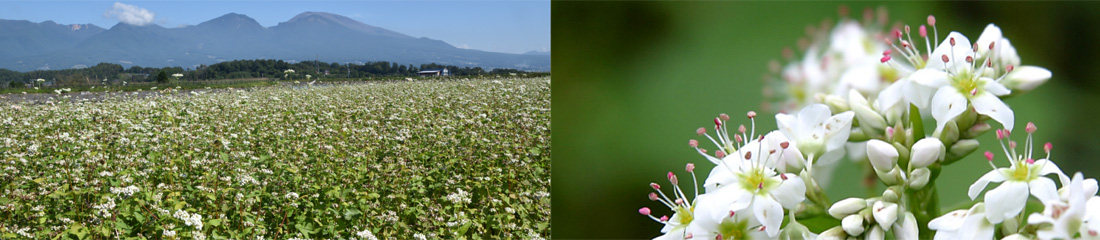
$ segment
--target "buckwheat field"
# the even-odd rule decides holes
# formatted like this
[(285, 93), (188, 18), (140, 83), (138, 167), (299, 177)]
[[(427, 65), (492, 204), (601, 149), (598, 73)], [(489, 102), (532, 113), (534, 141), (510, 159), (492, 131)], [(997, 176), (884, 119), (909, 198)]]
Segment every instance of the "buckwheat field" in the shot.
[(236, 90), (162, 91), (147, 97), (88, 101), (59, 96), (47, 104), (6, 103), (0, 114), (0, 239), (538, 239), (550, 237), (550, 78), (516, 79), (365, 83), (316, 86), (303, 85)]

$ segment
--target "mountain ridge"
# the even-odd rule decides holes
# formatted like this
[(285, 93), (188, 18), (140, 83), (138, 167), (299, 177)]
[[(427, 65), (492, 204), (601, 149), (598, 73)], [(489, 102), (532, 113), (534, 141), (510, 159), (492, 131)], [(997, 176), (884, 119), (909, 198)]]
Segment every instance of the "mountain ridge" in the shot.
[[(121, 64), (125, 67), (139, 66), (148, 67), (180, 66), (190, 68), (200, 65), (240, 59), (273, 59), (299, 61), (319, 59), (331, 62), (352, 62), (387, 61), (403, 64), (435, 63), (448, 65), (493, 68), (511, 68), (523, 70), (547, 71), (551, 68), (549, 56), (501, 53), (457, 48), (443, 41), (422, 37), (418, 38), (364, 23), (336, 14), (321, 12), (303, 12), (286, 21), (270, 27), (264, 27), (246, 14), (228, 13), (195, 25), (167, 28), (154, 24), (141, 26), (119, 23), (107, 29), (88, 24), (81, 28), (91, 34), (75, 35), (58, 35), (57, 30), (45, 31), (43, 27), (28, 26), (24, 19), (22, 25), (5, 22), (18, 20), (0, 20), (0, 68), (21, 71), (76, 68), (95, 65), (101, 62)], [(3, 44), (25, 42), (31, 39), (43, 39), (45, 35), (58, 37), (52, 42), (47, 41), (40, 46), (32, 44), (8, 45)], [(55, 28), (62, 25), (47, 21), (39, 24)], [(19, 31), (7, 31), (9, 25), (20, 25)], [(36, 31), (50, 34), (27, 35)]]

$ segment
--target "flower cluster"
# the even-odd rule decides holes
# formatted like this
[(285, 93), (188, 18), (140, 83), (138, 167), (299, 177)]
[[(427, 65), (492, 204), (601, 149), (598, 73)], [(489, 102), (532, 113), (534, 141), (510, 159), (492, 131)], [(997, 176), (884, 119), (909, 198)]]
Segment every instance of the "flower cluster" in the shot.
[[(941, 40), (934, 16), (928, 16), (926, 24), (915, 27), (897, 25), (890, 31), (882, 31), (887, 13), (880, 9), (874, 22), (875, 11), (865, 10), (863, 23), (845, 18), (830, 28), (828, 24), (806, 29), (813, 39), (800, 41), (801, 58), (788, 49), (784, 54), (790, 62), (785, 66), (772, 62), (772, 83), (765, 88), (765, 95), (774, 98), (778, 130), (757, 136), (754, 111), (747, 115), (753, 127), (740, 126), (732, 133), (727, 125), (728, 114), (715, 118), (713, 132), (701, 127), (696, 133), (715, 145), (713, 151), (705, 150), (696, 139), (688, 143), (714, 166), (698, 191), (693, 164), (688, 164), (695, 191), (690, 195), (680, 187), (676, 174), (669, 172), (670, 195), (654, 182), (649, 198), (670, 208), (673, 217), (657, 216), (647, 207), (638, 211), (664, 226), (658, 239), (740, 239), (744, 238), (823, 239), (883, 239), (889, 236), (899, 239), (1073, 239), (1077, 238), (1100, 239), (1100, 199), (1097, 182), (1078, 173), (1069, 178), (1050, 158), (1052, 143), (1042, 145), (1046, 156), (1037, 160), (1032, 135), (1038, 129), (1034, 123), (1027, 123), (1023, 151), (1010, 138), (1016, 120), (1015, 113), (1003, 100), (1031, 91), (1051, 78), (1051, 72), (1043, 67), (1023, 65), (1020, 56), (998, 26), (989, 23), (975, 41), (959, 32), (949, 32)], [(994, 131), (1009, 164), (1005, 168), (992, 163), (997, 154), (984, 152), (992, 170), (971, 184), (967, 195), (976, 201), (966, 207), (941, 214), (936, 186), (937, 179), (956, 180), (942, 177), (939, 171), (975, 152), (980, 145), (978, 137), (993, 129), (992, 121), (1003, 127)], [(880, 184), (887, 186), (881, 195), (830, 202), (821, 187), (829, 181), (833, 164), (846, 157), (867, 167), (868, 189)], [(840, 223), (820, 233), (811, 232), (797, 220), (818, 217), (833, 217)], [(1041, 205), (1041, 209), (1026, 209), (1029, 199)], [(933, 123), (934, 129), (925, 129), (925, 122)], [(987, 191), (989, 184), (999, 184)]]
[(198, 230), (202, 230), (203, 227), (202, 216), (196, 213), (189, 213), (181, 209), (176, 211), (173, 215), (174, 217), (183, 221), (186, 226), (191, 226)]

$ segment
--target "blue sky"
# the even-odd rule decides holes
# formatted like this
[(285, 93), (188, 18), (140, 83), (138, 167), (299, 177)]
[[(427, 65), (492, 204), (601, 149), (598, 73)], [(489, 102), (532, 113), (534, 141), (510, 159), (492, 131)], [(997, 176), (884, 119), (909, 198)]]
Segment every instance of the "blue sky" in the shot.
[[(171, 28), (187, 25), (195, 25), (231, 12), (247, 15), (266, 27), (274, 26), (306, 11), (328, 12), (345, 16), (367, 24), (384, 28), (416, 37), (425, 37), (441, 40), (458, 47), (497, 52), (519, 53), (550, 50), (550, 4), (549, 0), (529, 1), (32, 1), (0, 1), (0, 19), (25, 20), (36, 22), (51, 20), (61, 24), (78, 24), (91, 23), (104, 28), (109, 28), (120, 22), (120, 18), (127, 16), (124, 12), (132, 11), (160, 26)], [(116, 2), (134, 7), (119, 7)]]

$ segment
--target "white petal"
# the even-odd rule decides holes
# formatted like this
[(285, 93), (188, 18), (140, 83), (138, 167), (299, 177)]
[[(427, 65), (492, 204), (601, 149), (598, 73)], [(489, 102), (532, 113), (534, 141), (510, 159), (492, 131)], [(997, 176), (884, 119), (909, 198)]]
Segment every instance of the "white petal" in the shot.
[(999, 170), (992, 170), (980, 178), (973, 184), (969, 188), (968, 195), (972, 200), (976, 198), (987, 185), (991, 182), (1003, 182), (1005, 179)]
[(793, 209), (798, 206), (798, 204), (805, 200), (806, 186), (802, 179), (795, 174), (783, 174), (787, 176), (787, 180), (781, 180), (781, 184), (769, 192), (784, 208)]
[(1044, 83), (1051, 78), (1052, 75), (1050, 71), (1044, 68), (1033, 66), (1020, 66), (1017, 67), (1006, 75), (1004, 80), (1006, 85), (1014, 89), (1020, 89), (1018, 90), (1028, 91), (1033, 89)]
[(994, 225), (987, 221), (982, 217), (983, 213), (976, 214), (973, 214), (964, 221), (962, 229), (960, 232), (959, 239), (993, 239), (994, 235)]
[(1006, 95), (1012, 92), (1005, 86), (993, 79), (985, 77), (983, 77), (978, 80), (984, 85), (983, 89), (997, 96), (1001, 96)]
[(943, 86), (949, 85), (949, 75), (945, 72), (941, 70), (931, 69), (926, 68), (918, 70), (910, 75), (909, 75), (908, 79), (916, 83), (926, 86), (936, 88)]
[[(1039, 175), (1044, 176), (1042, 175), (1047, 175), (1052, 173), (1056, 173), (1057, 175), (1062, 177), (1066, 176), (1055, 163), (1047, 159), (1039, 159), (1034, 162), (1034, 166), (1035, 165), (1043, 167), (1039, 171)], [(1064, 181), (1063, 184), (1067, 184)], [(1068, 178), (1065, 180), (1069, 180)]]
[(971, 98), (971, 102), (974, 108), (977, 113), (991, 117), (994, 120), (1002, 124), (1005, 129), (1012, 130), (1014, 123), (1014, 118), (1013, 111), (1003, 102), (996, 96), (987, 92), (985, 92)]
[(933, 118), (937, 120), (937, 127), (935, 132), (941, 132), (948, 122), (963, 113), (967, 108), (967, 100), (965, 96), (958, 92), (958, 90), (950, 86), (944, 86), (939, 88), (932, 99), (931, 109)]
[(798, 135), (794, 135), (800, 131), (798, 127), (798, 119), (794, 115), (788, 114), (780, 113), (776, 115), (776, 119), (779, 131), (789, 138), (797, 138)]
[(848, 111), (829, 117), (825, 123), (826, 151), (832, 151), (838, 149), (842, 149), (844, 145), (848, 140), (850, 134), (851, 124), (854, 117), (855, 113), (851, 111)]
[[(922, 110), (927, 109), (930, 104), (933, 95), (938, 88), (935, 88), (916, 83), (912, 81), (906, 81), (906, 85), (902, 89), (904, 96), (906, 101), (913, 104), (918, 108)], [(907, 110), (908, 110), (908, 106), (902, 106)]]
[(988, 52), (990, 51), (989, 47), (990, 43), (994, 42), (1001, 43), (999, 42), (1003, 37), (1001, 29), (990, 22), (983, 31), (976, 41), (979, 56), (987, 56)]
[[(945, 65), (953, 72), (970, 71), (972, 64), (963, 60), (968, 56), (973, 55), (973, 51), (972, 46), (968, 38), (960, 33), (956, 32), (951, 32), (937, 48), (930, 54), (926, 68), (937, 69), (943, 70)], [(949, 60), (946, 64), (941, 60), (942, 56), (947, 56)], [(951, 39), (955, 40), (956, 44), (950, 44)]]
[(876, 170), (881, 171), (888, 171), (894, 167), (899, 156), (898, 150), (890, 144), (878, 139), (872, 139), (867, 142), (866, 153), (868, 158)]
[(875, 100), (874, 104), (874, 108), (880, 112), (895, 105), (900, 101), (904, 99), (904, 95), (902, 91), (903, 86), (906, 84), (904, 80), (900, 80), (893, 83), (884, 89), (880, 92)]
[(812, 104), (800, 110), (797, 117), (799, 131), (802, 131), (795, 134), (801, 134), (799, 135), (786, 135), (799, 141), (804, 141), (806, 137), (811, 137), (815, 141), (824, 142), (825, 132), (824, 126), (832, 115), (830, 109), (825, 104)]
[(986, 204), (986, 217), (990, 222), (995, 224), (1001, 222), (1006, 218), (1012, 217), (1022, 211), (1026, 203), (1028, 196), (1028, 186), (1025, 182), (1011, 181), (1006, 181), (996, 188), (987, 192), (984, 201)]
[(1052, 201), (1058, 201), (1059, 199), (1056, 187), (1054, 181), (1048, 178), (1044, 177), (1040, 177), (1028, 182), (1030, 193), (1043, 203), (1048, 203)]
[(928, 224), (930, 229), (940, 231), (950, 231), (959, 229), (964, 219), (967, 214), (967, 210), (957, 210), (947, 213), (932, 220)]
[(768, 234), (770, 236), (774, 237), (780, 229), (783, 218), (783, 209), (779, 203), (767, 197), (756, 196), (753, 201), (753, 212), (755, 217), (761, 222)]

